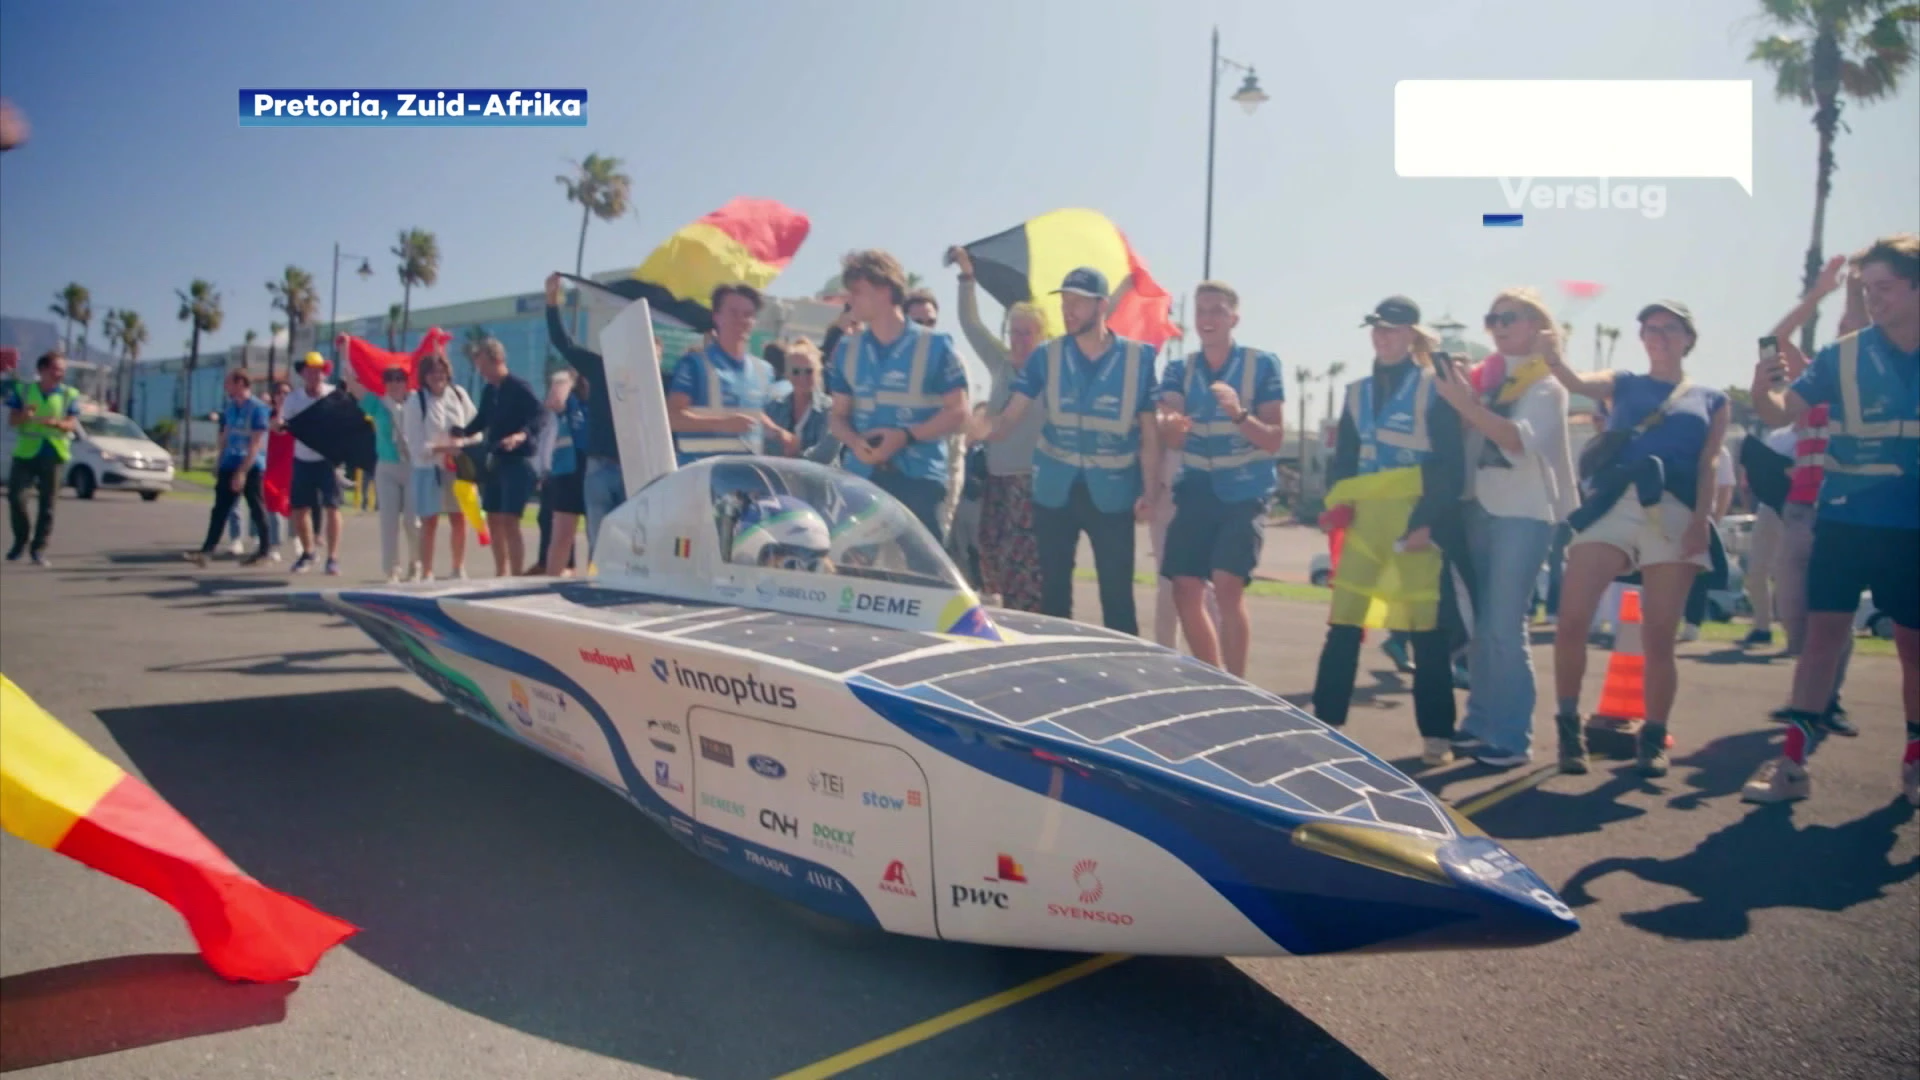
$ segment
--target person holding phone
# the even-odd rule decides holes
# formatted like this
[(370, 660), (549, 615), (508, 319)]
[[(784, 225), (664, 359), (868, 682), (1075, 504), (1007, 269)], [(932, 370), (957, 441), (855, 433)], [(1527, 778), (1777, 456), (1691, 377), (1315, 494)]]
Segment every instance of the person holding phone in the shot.
[(1559, 350), (1555, 321), (1534, 289), (1520, 288), (1503, 291), (1493, 303), (1486, 323), (1499, 349), (1470, 372), (1444, 354), (1435, 355), (1436, 393), (1458, 412), (1466, 430), (1465, 523), (1467, 553), (1476, 587), (1468, 665), (1473, 677), (1457, 750), (1467, 750), (1483, 765), (1505, 768), (1530, 762), (1536, 689), (1528, 629), (1538, 575), (1551, 545), (1554, 530), (1577, 506), (1567, 419), (1569, 393), (1551, 374), (1547, 357)]
[(1327, 471), (1329, 510), (1320, 517), (1323, 530), (1345, 530), (1340, 563), (1332, 581), (1333, 599), (1312, 697), (1315, 716), (1332, 726), (1343, 726), (1350, 707), (1365, 628), (1409, 631), (1414, 663), (1413, 701), (1416, 723), (1423, 742), (1422, 763), (1436, 767), (1452, 762), (1457, 715), (1452, 667), (1453, 642), (1459, 621), (1448, 548), (1457, 532), (1463, 477), (1464, 446), (1457, 411), (1436, 393), (1432, 351), (1439, 338), (1420, 323), (1420, 308), (1404, 295), (1383, 300), (1360, 324), (1370, 329), (1375, 359), (1370, 373), (1348, 385), (1333, 456)]
[(1719, 486), (1716, 462), (1723, 445), (1731, 407), (1725, 392), (1688, 382), (1683, 363), (1699, 339), (1691, 310), (1675, 300), (1647, 304), (1638, 314), (1641, 341), (1650, 361), (1647, 375), (1608, 370), (1577, 374), (1567, 366), (1556, 345), (1545, 353), (1551, 372), (1568, 391), (1607, 404), (1608, 430), (1582, 455), (1584, 504), (1568, 518), (1575, 532), (1569, 544), (1559, 628), (1555, 636), (1556, 723), (1561, 741), (1561, 769), (1582, 774), (1589, 768), (1578, 706), (1587, 663), (1587, 643), (1580, 629), (1590, 626), (1602, 595), (1613, 581), (1638, 569), (1642, 580), (1642, 636), (1645, 673), (1645, 721), (1638, 733), (1637, 768), (1642, 775), (1658, 778), (1669, 771), (1669, 723), (1678, 688), (1674, 651), (1681, 619), (1696, 575), (1712, 566), (1713, 523)]

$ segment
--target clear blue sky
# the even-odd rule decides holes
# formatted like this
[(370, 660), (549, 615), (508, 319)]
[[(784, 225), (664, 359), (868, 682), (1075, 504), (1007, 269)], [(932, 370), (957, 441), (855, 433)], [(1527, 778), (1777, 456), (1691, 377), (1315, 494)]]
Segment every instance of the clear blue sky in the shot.
[[(1060, 206), (1093, 206), (1115, 219), (1170, 290), (1188, 289), (1201, 273), (1208, 31), (1218, 22), (1226, 55), (1257, 66), (1273, 99), (1251, 118), (1222, 101), (1213, 268), (1244, 296), (1241, 338), (1314, 370), (1370, 357), (1359, 316), (1394, 291), (1474, 325), (1499, 287), (1574, 279), (1604, 282), (1609, 292), (1573, 317), (1576, 360), (1589, 360), (1594, 320), (1625, 326), (1615, 363), (1644, 365), (1630, 319), (1645, 299), (1674, 295), (1692, 304), (1705, 333), (1693, 374), (1720, 384), (1748, 380), (1755, 337), (1794, 301), (1810, 226), (1815, 142), (1806, 110), (1774, 101), (1768, 73), (1744, 59), (1759, 28), (1754, 0), (1628, 0), (1591, 4), (1390, 0), (1338, 6), (1244, 2), (868, 4), (387, 2), (170, 4), (0, 1), (0, 91), (29, 113), (33, 141), (0, 160), (0, 313), (40, 317), (66, 281), (89, 285), (95, 311), (132, 306), (153, 326), (150, 357), (184, 352), (174, 290), (205, 276), (225, 295), (224, 346), (273, 320), (264, 283), (291, 261), (312, 271), (326, 293), (332, 243), (377, 257), (375, 280), (341, 279), (341, 318), (377, 313), (401, 297), (388, 250), (406, 226), (438, 233), (443, 275), (416, 307), (535, 289), (548, 270), (572, 268), (579, 216), (553, 177), (589, 151), (623, 157), (634, 175), (639, 215), (589, 232), (588, 270), (634, 266), (671, 231), (740, 193), (777, 198), (811, 215), (814, 233), (775, 292), (812, 293), (850, 247), (885, 246), (952, 295), (940, 252)], [(1495, 180), (1401, 180), (1392, 169), (1392, 91), (1399, 78), (1755, 78), (1755, 195), (1726, 180), (1672, 180), (1664, 219), (1621, 212), (1533, 212), (1522, 230), (1482, 229), (1479, 214), (1507, 209)], [(235, 89), (355, 85), (586, 86), (593, 118), (587, 130), (239, 129)], [(1855, 250), (1878, 233), (1920, 227), (1920, 97), (1910, 84), (1895, 101), (1849, 111), (1826, 231), (1828, 251)]]

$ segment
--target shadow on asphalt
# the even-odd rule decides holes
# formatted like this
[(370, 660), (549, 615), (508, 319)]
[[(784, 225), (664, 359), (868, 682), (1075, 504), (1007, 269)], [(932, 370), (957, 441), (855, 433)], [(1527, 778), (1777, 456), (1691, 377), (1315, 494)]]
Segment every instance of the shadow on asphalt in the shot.
[[(150, 784), (239, 864), (264, 882), (364, 928), (343, 946), (443, 1002), (523, 1031), (611, 1057), (702, 1078), (765, 1077), (803, 1066), (1077, 962), (1079, 955), (961, 945), (884, 934), (821, 919), (760, 892), (696, 857), (601, 786), (405, 690), (388, 688), (101, 711), (97, 715)], [(1223, 961), (1135, 959), (865, 1067), (860, 1076), (979, 1077), (979, 1059), (933, 1052), (967, 1043), (1010, 1062), (1005, 1072), (1066, 1078), (1144, 1075), (1143, 1067), (1181, 1076), (1370, 1077), (1379, 1075), (1305, 1016)]]
[(1694, 898), (1652, 911), (1624, 913), (1620, 921), (1650, 933), (1689, 940), (1730, 940), (1747, 934), (1752, 911), (1788, 907), (1836, 913), (1885, 895), (1885, 889), (1920, 874), (1920, 855), (1897, 866), (1887, 861), (1897, 839), (1896, 828), (1914, 817), (1916, 811), (1900, 796), (1887, 806), (1846, 825), (1795, 828), (1790, 805), (1761, 806), (1709, 837), (1688, 854), (1672, 859), (1614, 857), (1600, 860), (1575, 873), (1560, 891), (1567, 904), (1577, 908), (1594, 903), (1588, 885), (1617, 871), (1692, 893)]
[[(361, 648), (356, 647), (261, 654), (198, 661), (148, 668), (148, 672), (172, 674), (199, 674), (214, 673), (262, 676), (317, 675), (405, 674), (405, 670), (383, 649), (377, 647)], [(384, 662), (355, 666), (343, 666), (335, 661), (358, 657), (381, 657)]]
[(230, 983), (212, 972), (198, 954), (150, 954), (103, 958), (0, 978), (0, 1072), (64, 1062), (187, 1038), (280, 1023), (286, 1016), (288, 999), (299, 983)]
[(1777, 659), (1786, 659), (1776, 652), (1756, 652), (1741, 648), (1737, 645), (1730, 646), (1711, 652), (1697, 652), (1684, 658), (1698, 662), (1717, 665), (1746, 665), (1765, 666)]

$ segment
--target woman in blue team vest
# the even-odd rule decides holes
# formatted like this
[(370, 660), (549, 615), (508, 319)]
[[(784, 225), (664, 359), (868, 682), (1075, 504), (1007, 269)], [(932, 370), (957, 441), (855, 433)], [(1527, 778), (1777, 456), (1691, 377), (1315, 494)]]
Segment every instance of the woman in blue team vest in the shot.
[(1587, 772), (1585, 741), (1577, 710), (1588, 657), (1585, 635), (1602, 595), (1618, 576), (1640, 572), (1645, 723), (1639, 732), (1638, 767), (1645, 776), (1663, 776), (1668, 769), (1668, 724), (1677, 689), (1674, 648), (1679, 624), (1695, 575), (1709, 567), (1716, 479), (1714, 461), (1726, 435), (1730, 404), (1724, 392), (1687, 382), (1682, 363), (1698, 341), (1693, 316), (1683, 304), (1663, 300), (1639, 312), (1640, 337), (1649, 357), (1648, 375), (1608, 371), (1580, 374), (1568, 369), (1555, 339), (1542, 344), (1552, 374), (1570, 391), (1607, 406), (1607, 433), (1596, 437), (1581, 461), (1583, 506), (1568, 519), (1575, 532), (1568, 546), (1555, 651), (1556, 715), (1563, 772)]

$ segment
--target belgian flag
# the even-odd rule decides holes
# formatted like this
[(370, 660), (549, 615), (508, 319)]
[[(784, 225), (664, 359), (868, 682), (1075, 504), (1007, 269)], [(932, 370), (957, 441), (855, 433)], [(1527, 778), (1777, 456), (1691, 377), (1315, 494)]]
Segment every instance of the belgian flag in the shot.
[(564, 275), (631, 300), (646, 299), (654, 312), (663, 313), (702, 333), (714, 328), (709, 304), (712, 291), (721, 284), (744, 283), (763, 289), (787, 267), (810, 232), (810, 219), (774, 200), (739, 197), (681, 229), (659, 246), (629, 278), (611, 282), (595, 282)]
[(973, 262), (977, 283), (1004, 306), (1027, 300), (1040, 306), (1046, 321), (1045, 333), (1049, 338), (1065, 333), (1059, 297), (1053, 294), (1069, 271), (1084, 265), (1104, 272), (1113, 290), (1118, 291), (1123, 280), (1131, 278), (1132, 287), (1109, 316), (1108, 325), (1117, 334), (1158, 346), (1181, 333), (1170, 317), (1172, 298), (1153, 278), (1120, 229), (1101, 213), (1085, 209), (1062, 209), (1047, 213), (999, 234), (963, 246)]
[(0, 828), (145, 890), (171, 905), (184, 917), (207, 963), (219, 974), (233, 981), (276, 982), (302, 977), (312, 971), (323, 954), (358, 931), (355, 926), (272, 889), (247, 875), (151, 788), (107, 758), (35, 704), (15, 683), (0, 677)]

